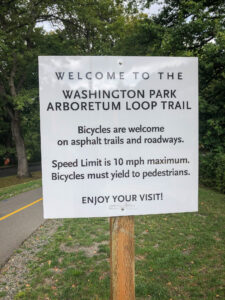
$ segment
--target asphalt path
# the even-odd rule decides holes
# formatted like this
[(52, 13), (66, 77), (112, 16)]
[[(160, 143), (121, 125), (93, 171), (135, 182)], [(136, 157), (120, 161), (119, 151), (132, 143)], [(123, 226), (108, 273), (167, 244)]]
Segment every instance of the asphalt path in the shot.
[(44, 222), (43, 216), (42, 195), (42, 188), (37, 189), (33, 190), (20, 194), (8, 199), (0, 201), (0, 267), (4, 264), (18, 247)]

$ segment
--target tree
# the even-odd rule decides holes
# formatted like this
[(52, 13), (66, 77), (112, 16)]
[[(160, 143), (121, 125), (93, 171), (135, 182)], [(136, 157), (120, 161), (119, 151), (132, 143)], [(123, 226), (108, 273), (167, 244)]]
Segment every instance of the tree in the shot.
[[(225, 21), (225, 3), (221, 0), (212, 1), (208, 0), (192, 1), (194, 0), (164, 0), (159, 14), (154, 16), (139, 14), (132, 18), (127, 19), (125, 34), (119, 43), (120, 47), (125, 55), (148, 55), (181, 56), (197, 56), (199, 59), (199, 78), (200, 136), (200, 181), (214, 187), (223, 192), (224, 190), (224, 179), (225, 157), (224, 151), (225, 145), (225, 134), (224, 130), (225, 122), (225, 108), (224, 104), (225, 90), (224, 80), (225, 76), (224, 70), (225, 58), (225, 52), (224, 48), (225, 40), (224, 29)], [(151, 11), (151, 3), (160, 3), (160, 1), (145, 0), (140, 2)]]
[[(11, 131), (15, 142), (18, 162), (18, 170), (17, 174), (19, 177), (30, 176), (28, 166), (25, 145), (21, 125), (22, 115), (33, 102), (37, 97), (37, 56), (43, 54), (53, 54), (57, 55), (62, 54), (78, 55), (87, 54), (109, 54), (116, 41), (116, 33), (121, 23), (123, 10), (121, 3), (123, 1), (103, 0), (96, 1), (92, 0), (78, 1), (72, 0), (58, 1), (42, 0), (3, 0), (0, 15), (0, 98), (1, 100), (0, 109), (6, 112), (11, 121)], [(36, 24), (43, 21), (49, 21), (58, 26), (58, 30), (52, 34), (46, 35), (42, 29), (36, 28)], [(58, 46), (53, 50), (51, 42)], [(50, 47), (46, 48), (45, 41)]]
[(130, 16), (127, 17), (123, 32), (119, 41), (118, 41), (114, 52), (118, 55), (142, 55), (140, 56), (153, 55), (151, 56), (157, 55), (160, 48), (161, 40), (161, 34), (164, 32), (161, 26), (154, 23), (152, 19), (146, 14), (141, 13), (136, 15)]
[(163, 32), (159, 52), (160, 55), (173, 55), (198, 56), (199, 60), (200, 88), (199, 86), (200, 102), (200, 140), (201, 150), (208, 151), (223, 151), (225, 146), (224, 141), (224, 90), (224, 72), (225, 54), (224, 47), (225, 37), (224, 33), (225, 17), (225, 5), (224, 1), (220, 0), (213, 1), (209, 0), (193, 1), (165, 0), (164, 5), (159, 15), (153, 18), (154, 22), (162, 27)]
[(18, 173), (17, 171), (18, 177), (29, 176), (28, 166), (24, 141), (21, 130), (21, 113), (27, 102), (33, 101), (31, 97), (34, 87), (31, 80), (27, 81), (27, 77), (32, 78), (33, 59), (37, 54), (35, 51), (37, 43), (41, 33), (40, 29), (35, 29), (36, 21), (42, 17), (43, 12), (46, 12), (46, 1), (5, 1), (3, 0), (0, 15), (0, 86), (1, 108), (2, 110), (6, 111), (11, 121), (11, 125), (12, 135), (15, 142), (18, 161)]
[[(158, 15), (151, 16), (140, 14), (132, 18), (128, 18), (125, 28), (125, 33), (119, 45), (125, 55), (149, 55), (198, 56), (199, 60), (200, 87), (199, 91), (200, 97), (200, 142), (201, 150), (205, 152), (210, 151), (220, 152), (224, 151), (225, 144), (224, 129), (224, 99), (225, 95), (224, 82), (225, 72), (224, 74), (225, 54), (224, 48), (225, 40), (224, 30), (225, 20), (225, 3), (221, 0), (212, 1), (208, 0), (195, 1), (165, 0)], [(151, 10), (151, 3), (160, 3), (160, 1), (150, 1), (147, 0), (141, 3)]]

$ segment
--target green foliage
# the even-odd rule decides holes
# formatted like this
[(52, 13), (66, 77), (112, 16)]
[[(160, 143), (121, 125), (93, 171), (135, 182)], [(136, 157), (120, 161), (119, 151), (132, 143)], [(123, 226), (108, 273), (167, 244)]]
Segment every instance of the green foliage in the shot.
[[(53, 2), (49, 0), (35, 0), (31, 1), (19, 0), (13, 1), (3, 0), (1, 4), (0, 16), (0, 124), (5, 129), (0, 132), (0, 143), (1, 147), (0, 156), (0, 164), (3, 164), (3, 157), (16, 146), (12, 138), (10, 123), (13, 119), (19, 120), (20, 128), (26, 147), (26, 152), (28, 160), (40, 160), (40, 143), (39, 122), (38, 91), (38, 70), (37, 59), (38, 55), (103, 55), (110, 54), (116, 42), (120, 35), (121, 29), (124, 23), (124, 12), (123, 1), (103, 0), (98, 1), (92, 0), (86, 0), (81, 3), (74, 0), (67, 0), (63, 1), (59, 0)], [(36, 28), (37, 24), (45, 21), (53, 22), (56, 30), (47, 34), (42, 28)], [(4, 119), (1, 118), (4, 114)]]
[(123, 17), (123, 8), (122, 1), (102, 0), (97, 1), (93, 0), (85, 0), (81, 4), (75, 0), (68, 1), (64, 1), (59, 4), (57, 13), (59, 22), (64, 26), (60, 34), (64, 41), (69, 41), (73, 49), (73, 53), (77, 55), (106, 55), (111, 53), (116, 41), (119, 37), (122, 27), (124, 18)]
[(207, 186), (212, 187), (219, 191), (223, 193), (225, 193), (225, 153), (214, 153), (210, 152), (206, 154), (200, 154), (200, 183), (201, 183)]
[(0, 165), (3, 165), (6, 158), (10, 158), (11, 163), (15, 163), (15, 157), (16, 151), (14, 146), (12, 142), (12, 138), (10, 124), (9, 120), (4, 112), (0, 109)]
[[(225, 105), (224, 101), (225, 95), (225, 75), (224, 71), (225, 59), (225, 54), (224, 47), (225, 43), (224, 24), (225, 6), (224, 1), (191, 1), (165, 0), (159, 14), (152, 17), (142, 14), (136, 16), (128, 19), (125, 28), (125, 32), (118, 44), (118, 54), (131, 55), (149, 55), (198, 56), (199, 60), (199, 102), (200, 118), (199, 122), (200, 132), (200, 179), (202, 183), (211, 186), (215, 186), (216, 190), (224, 191), (224, 168), (225, 130)], [(145, 6), (151, 10), (151, 4), (161, 2), (159, 1), (144, 1)]]
[(16, 110), (20, 111), (24, 111), (27, 110), (30, 105), (35, 101), (37, 101), (38, 97), (38, 92), (36, 88), (32, 88), (30, 89), (23, 89), (13, 98), (13, 102), (15, 109)]
[(120, 55), (138, 55), (142, 56), (149, 55), (158, 55), (158, 51), (160, 42), (160, 36), (162, 32), (162, 28), (156, 24), (145, 14), (138, 14), (140, 15), (128, 17), (124, 29), (124, 30), (120, 40), (118, 42), (115, 49), (115, 54)]
[(40, 145), (40, 121), (39, 110), (38, 93), (37, 89), (32, 89), (34, 90), (30, 90), (29, 97), (29, 106), (28, 104), (28, 100), (25, 107), (23, 107), (23, 113), (21, 119), (21, 125), (26, 146), (27, 159), (32, 162), (41, 160)]
[(224, 101), (225, 95), (225, 74), (224, 70), (225, 58), (224, 46), (225, 39), (225, 35), (221, 33), (220, 37), (216, 38), (216, 43), (211, 43), (203, 47), (200, 57), (200, 64), (199, 68), (200, 76), (200, 137), (201, 151), (210, 151), (223, 152), (225, 148), (225, 130), (224, 132), (225, 124), (225, 105)]
[(179, 54), (188, 50), (192, 51), (193, 55), (197, 55), (204, 45), (216, 38), (219, 33), (224, 28), (224, 18), (225, 8), (224, 1), (220, 0), (212, 1), (196, 1), (190, 0), (186, 1), (172, 0), (165, 0), (164, 3), (163, 8), (158, 16), (154, 17), (154, 19), (157, 24), (161, 24), (165, 31), (164, 32), (162, 48), (164, 55)]

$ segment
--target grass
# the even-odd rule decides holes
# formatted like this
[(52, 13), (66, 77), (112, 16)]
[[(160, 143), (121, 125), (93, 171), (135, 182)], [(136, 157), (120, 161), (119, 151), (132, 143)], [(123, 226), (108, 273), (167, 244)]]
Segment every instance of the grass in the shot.
[(19, 178), (15, 175), (16, 176), (10, 176), (1, 178), (0, 181), (0, 201), (5, 199), (16, 195), (17, 194), (30, 190), (37, 188), (41, 186), (41, 172), (39, 171), (37, 172), (32, 172), (32, 177), (28, 178)]
[[(192, 213), (144, 216), (135, 217), (136, 269), (136, 299), (156, 299), (161, 300), (178, 299), (182, 300), (191, 299), (224, 299), (225, 295), (223, 287), (225, 275), (224, 266), (224, 255), (225, 251), (224, 238), (224, 219), (225, 199), (223, 195), (201, 187), (199, 198), (199, 213)], [(58, 230), (53, 238), (45, 248), (39, 253), (36, 261), (32, 261), (29, 266), (28, 281), (21, 291), (16, 295), (15, 299), (71, 299), (109, 299), (110, 284), (109, 271), (109, 229), (108, 218), (94, 218), (92, 219), (65, 219), (63, 225)]]

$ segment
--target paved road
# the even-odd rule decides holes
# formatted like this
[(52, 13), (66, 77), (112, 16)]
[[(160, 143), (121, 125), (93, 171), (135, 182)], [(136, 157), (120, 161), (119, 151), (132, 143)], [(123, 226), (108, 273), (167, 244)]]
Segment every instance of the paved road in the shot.
[[(4, 177), (14, 175), (18, 174), (17, 173), (17, 166), (12, 166), (10, 167), (1, 167), (0, 170), (0, 177)], [(41, 164), (39, 163), (33, 163), (29, 165), (29, 170), (30, 172), (41, 171)]]
[[(12, 254), (14, 250), (18, 248), (23, 241), (36, 229), (44, 222), (43, 216), (43, 212), (42, 201), (37, 202), (26, 208), (18, 212), (15, 212), (23, 207), (28, 205), (41, 198), (42, 196), (42, 192), (41, 188), (39, 188), (34, 190), (23, 193), (11, 198), (4, 200), (0, 201), (0, 266), (2, 266), (9, 258)], [(4, 219), (3, 218), (13, 212), (15, 213)]]

